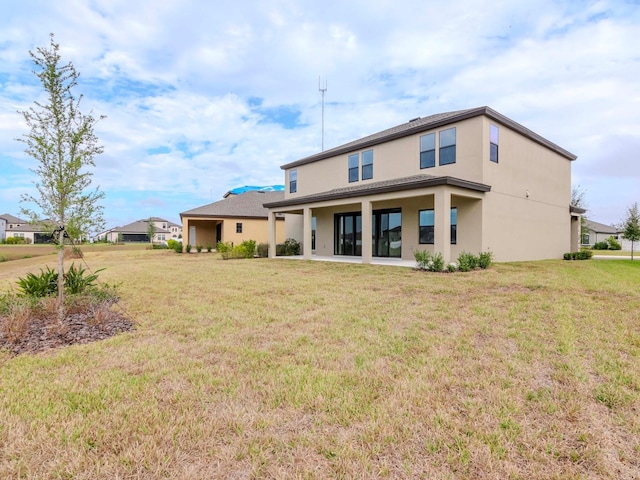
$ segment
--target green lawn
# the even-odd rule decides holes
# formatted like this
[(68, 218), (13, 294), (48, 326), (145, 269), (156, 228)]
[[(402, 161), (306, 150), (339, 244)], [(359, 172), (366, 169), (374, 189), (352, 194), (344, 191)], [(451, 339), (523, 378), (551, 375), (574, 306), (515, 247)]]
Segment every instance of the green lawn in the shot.
[[(109, 282), (121, 282), (122, 308), (139, 323), (137, 330), (102, 342), (12, 358), (0, 355), (0, 478), (184, 478), (522, 478), (639, 478), (640, 466), (640, 261), (556, 261), (498, 264), (485, 271), (450, 274), (419, 273), (407, 268), (264, 259), (223, 261), (215, 254), (178, 255), (167, 251), (113, 251), (88, 252), (84, 257), (92, 269), (107, 267), (100, 277)], [(9, 288), (18, 276), (43, 266), (28, 258), (0, 265), (0, 292)], [(54, 257), (41, 257), (53, 265)]]

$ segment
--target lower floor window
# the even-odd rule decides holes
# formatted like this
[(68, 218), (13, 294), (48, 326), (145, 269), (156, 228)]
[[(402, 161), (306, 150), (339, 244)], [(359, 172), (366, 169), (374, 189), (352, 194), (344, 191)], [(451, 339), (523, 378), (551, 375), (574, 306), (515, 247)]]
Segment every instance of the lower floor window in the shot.
[[(434, 222), (434, 209), (419, 210), (419, 244), (434, 244), (435, 223)], [(457, 208), (452, 206), (450, 216), (450, 244), (457, 244)]]

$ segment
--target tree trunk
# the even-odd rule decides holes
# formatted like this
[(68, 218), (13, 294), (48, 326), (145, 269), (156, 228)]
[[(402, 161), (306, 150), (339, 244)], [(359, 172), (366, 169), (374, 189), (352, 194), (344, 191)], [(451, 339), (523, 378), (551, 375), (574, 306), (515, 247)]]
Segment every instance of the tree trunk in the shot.
[(64, 306), (64, 232), (60, 231), (58, 235), (58, 302), (57, 306), (58, 312), (58, 319), (59, 325), (63, 323), (65, 315)]

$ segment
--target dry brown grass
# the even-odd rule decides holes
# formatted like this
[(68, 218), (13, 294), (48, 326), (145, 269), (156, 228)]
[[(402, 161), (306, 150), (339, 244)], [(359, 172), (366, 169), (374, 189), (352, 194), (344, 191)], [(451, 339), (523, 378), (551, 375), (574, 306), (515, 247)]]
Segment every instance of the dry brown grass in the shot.
[[(177, 255), (168, 251), (112, 252), (85, 253), (90, 266), (107, 267), (100, 279), (122, 282), (122, 304), (130, 316), (139, 320), (138, 330), (100, 343), (3, 360), (0, 392), (0, 478), (637, 478), (640, 474), (640, 315), (640, 296), (637, 286), (640, 262), (545, 262), (497, 265), (488, 271), (448, 275), (423, 274), (400, 268), (276, 260), (221, 261), (214, 255)], [(17, 263), (0, 287), (25, 272)]]

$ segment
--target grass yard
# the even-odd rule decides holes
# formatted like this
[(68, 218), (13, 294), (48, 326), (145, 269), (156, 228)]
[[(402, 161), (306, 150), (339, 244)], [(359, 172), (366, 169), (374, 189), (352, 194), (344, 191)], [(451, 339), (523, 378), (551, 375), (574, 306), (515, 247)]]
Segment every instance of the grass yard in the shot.
[[(57, 252), (55, 246), (46, 244), (12, 245), (0, 244), (0, 263), (12, 260), (36, 257), (50, 255), (55, 255)], [(144, 243), (140, 243), (120, 245), (116, 245), (100, 243), (94, 244), (84, 244), (80, 245), (80, 249), (84, 252), (110, 251), (119, 250), (139, 250), (147, 248), (149, 245)]]
[[(123, 251), (115, 249), (84, 254), (91, 268), (107, 267), (100, 277), (109, 282), (122, 282), (120, 304), (138, 324), (137, 330), (98, 343), (74, 346), (37, 355), (0, 356), (0, 478), (123, 479), (293, 478), (308, 479), (347, 478), (506, 478), (517, 479), (640, 478), (640, 261), (556, 261), (493, 265), (489, 270), (454, 274), (419, 273), (405, 268), (281, 260), (220, 260), (216, 254), (179, 255), (166, 251)], [(0, 291), (6, 291), (18, 277), (56, 259), (52, 256), (0, 264)]]

